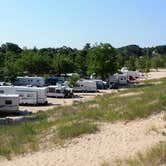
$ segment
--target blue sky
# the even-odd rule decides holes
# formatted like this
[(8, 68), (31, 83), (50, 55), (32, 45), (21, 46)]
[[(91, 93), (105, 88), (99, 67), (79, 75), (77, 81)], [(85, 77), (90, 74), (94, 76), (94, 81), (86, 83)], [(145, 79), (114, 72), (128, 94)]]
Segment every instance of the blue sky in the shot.
[(0, 40), (0, 44), (7, 42), (11, 42), (19, 44), (21, 47), (26, 46), (30, 48), (35, 46), (39, 48), (46, 47), (59, 47), (65, 45), (75, 48), (82, 48), (86, 43), (107, 42), (111, 43), (115, 47), (119, 47), (131, 44), (137, 44), (144, 47), (166, 44), (166, 0), (0, 0)]

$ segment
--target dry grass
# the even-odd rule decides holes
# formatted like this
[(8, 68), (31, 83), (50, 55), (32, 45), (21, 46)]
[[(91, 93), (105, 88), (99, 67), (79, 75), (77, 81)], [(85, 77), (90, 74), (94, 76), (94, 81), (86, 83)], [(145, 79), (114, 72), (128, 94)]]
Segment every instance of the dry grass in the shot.
[(46, 112), (42, 112), (32, 115), (38, 118), (37, 122), (33, 122), (24, 123), (20, 125), (10, 126), (2, 126), (0, 129), (0, 136), (1, 140), (0, 145), (0, 155), (3, 156), (9, 157), (20, 154), (30, 151), (38, 150), (41, 140), (45, 133), (49, 133), (49, 132), (54, 126), (55, 131), (52, 137), (56, 140), (65, 139), (75, 137), (85, 133), (93, 133), (98, 130), (97, 126), (94, 124), (97, 122), (105, 122), (126, 121), (133, 120), (139, 118), (145, 118), (152, 114), (160, 112), (162, 110), (166, 110), (166, 80), (162, 78), (161, 82), (163, 83), (156, 85), (149, 85), (149, 82), (146, 82), (146, 86), (141, 87), (127, 90), (126, 92), (120, 92), (120, 94), (125, 93), (133, 92), (137, 92), (139, 94), (135, 96), (120, 96), (116, 93), (112, 94), (106, 94), (102, 96), (98, 96), (94, 99), (90, 101), (82, 102), (75, 103), (74, 105), (70, 106), (59, 107)]

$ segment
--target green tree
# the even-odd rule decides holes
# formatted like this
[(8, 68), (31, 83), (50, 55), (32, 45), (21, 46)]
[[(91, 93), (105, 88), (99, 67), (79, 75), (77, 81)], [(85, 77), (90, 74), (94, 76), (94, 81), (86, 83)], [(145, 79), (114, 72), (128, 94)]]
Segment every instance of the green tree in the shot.
[(88, 54), (88, 73), (91, 74), (96, 73), (97, 76), (101, 76), (103, 80), (104, 79), (107, 78), (109, 75), (115, 73), (117, 70), (117, 61), (116, 52), (114, 48), (109, 44), (105, 43), (105, 44), (100, 43), (102, 44), (98, 45), (97, 45), (90, 50)]
[(59, 53), (55, 55), (53, 59), (52, 66), (53, 71), (57, 74), (68, 73), (69, 73), (73, 72), (74, 68), (74, 66), (73, 62), (71, 58), (62, 54)]

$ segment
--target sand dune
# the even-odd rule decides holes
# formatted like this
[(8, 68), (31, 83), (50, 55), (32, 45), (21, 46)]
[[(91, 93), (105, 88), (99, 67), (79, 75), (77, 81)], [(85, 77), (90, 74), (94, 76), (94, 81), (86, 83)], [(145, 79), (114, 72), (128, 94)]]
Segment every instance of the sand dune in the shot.
[[(163, 117), (164, 113), (159, 113), (161, 114), (151, 116), (147, 119), (134, 121), (125, 124), (121, 122), (114, 124), (101, 124), (101, 131), (95, 134), (84, 135), (80, 137), (68, 142), (65, 148), (58, 148), (41, 151), (33, 154), (29, 154), (23, 157), (18, 157), (10, 161), (4, 160), (0, 162), (0, 166), (40, 166), (86, 166), (99, 166), (104, 161), (110, 161), (119, 158), (128, 157), (133, 155), (139, 151), (143, 152), (148, 148), (160, 141), (165, 140), (165, 136), (162, 136), (162, 132), (164, 129), (165, 122), (163, 121)], [(154, 127), (154, 125), (158, 132), (151, 130)]]
[[(0, 160), (0, 166), (99, 166), (104, 161), (111, 161), (117, 158), (126, 158), (133, 155), (139, 151), (143, 152), (155, 144), (166, 139), (162, 134), (163, 129), (164, 131), (165, 122), (163, 121), (163, 117), (164, 113), (159, 113), (161, 114), (151, 116), (147, 119), (133, 121), (129, 123), (125, 124), (121, 122), (114, 124), (101, 124), (101, 131), (95, 134), (84, 135), (78, 138), (73, 139), (67, 143), (65, 148), (57, 148), (47, 149), (35, 153), (17, 157), (9, 161), (7, 160)], [(104, 93), (112, 93), (112, 90), (108, 90), (103, 92), (99, 94), (89, 94), (77, 99), (50, 99), (48, 100), (54, 104), (47, 107), (28, 107), (28, 111), (30, 109), (34, 112), (41, 110), (46, 110), (54, 107), (59, 104), (66, 105), (71, 105), (75, 101), (83, 100), (87, 100), (91, 99), (97, 95), (101, 95)], [(150, 79), (166, 77), (166, 70), (159, 70), (159, 72), (151, 72), (147, 75), (147, 79)], [(154, 125), (158, 132), (153, 131), (152, 129)], [(26, 109), (26, 107), (21, 107), (22, 110)]]

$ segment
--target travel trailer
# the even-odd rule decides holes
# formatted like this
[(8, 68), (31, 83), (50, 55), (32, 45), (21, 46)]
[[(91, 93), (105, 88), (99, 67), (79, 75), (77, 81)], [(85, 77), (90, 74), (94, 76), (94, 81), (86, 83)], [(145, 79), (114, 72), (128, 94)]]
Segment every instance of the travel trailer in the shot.
[(15, 86), (27, 86), (27, 85), (40, 87), (45, 86), (45, 79), (42, 77), (29, 77), (25, 76), (27, 77), (17, 77), (15, 82), (14, 83)]
[(92, 80), (80, 80), (76, 82), (76, 85), (73, 89), (74, 92), (97, 92), (97, 90), (96, 81)]
[(66, 87), (67, 86), (57, 85), (55, 86), (51, 85), (53, 86), (48, 86), (47, 91), (47, 97), (62, 97), (63, 98), (68, 97), (72, 97), (73, 96), (73, 92), (72, 88)]
[(19, 111), (19, 95), (12, 95), (0, 94), (0, 113), (13, 113)]
[(124, 85), (128, 84), (128, 79), (127, 75), (123, 74), (117, 74), (119, 73), (115, 74), (112, 76), (110, 76), (110, 83), (116, 83), (120, 85)]
[(130, 71), (125, 67), (124, 66), (121, 70), (122, 73), (127, 76), (129, 80), (134, 80), (140, 77), (140, 72), (138, 71)]
[(46, 97), (47, 88), (43, 87), (31, 87), (15, 86), (0, 86), (0, 94), (15, 94), (19, 95), (19, 104), (26, 105), (26, 104), (33, 105), (40, 105), (47, 104), (47, 95)]

